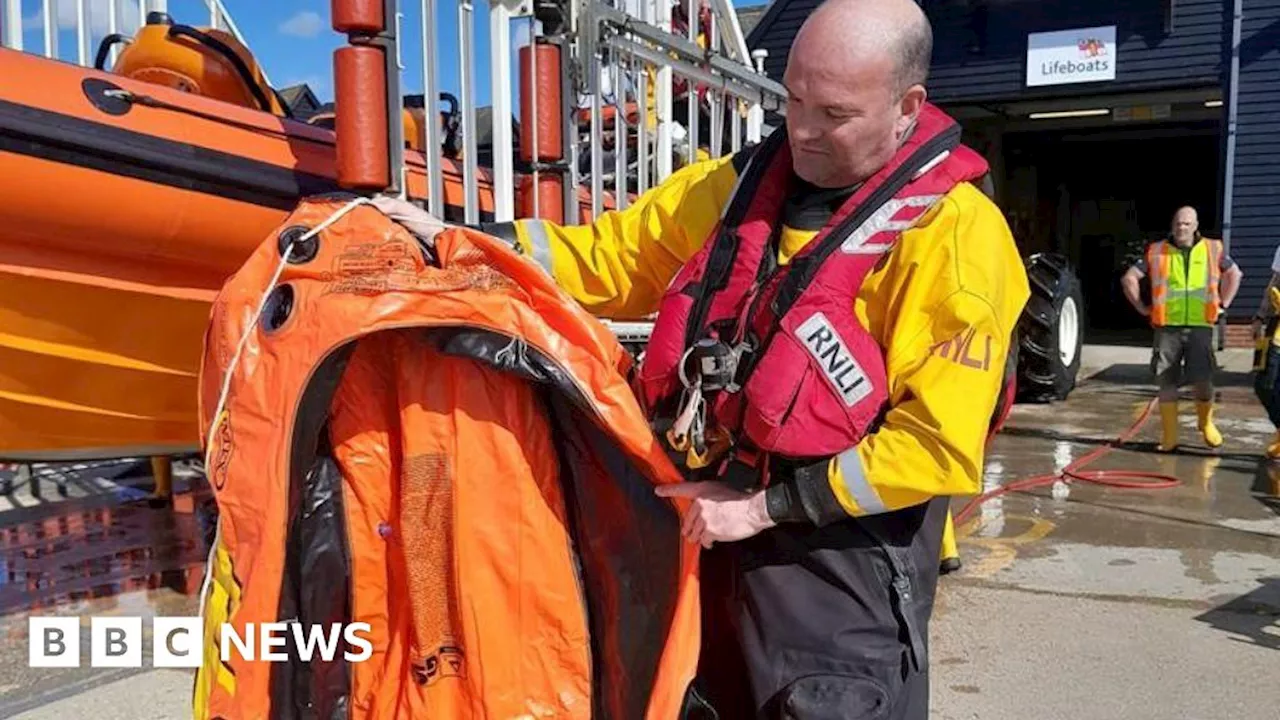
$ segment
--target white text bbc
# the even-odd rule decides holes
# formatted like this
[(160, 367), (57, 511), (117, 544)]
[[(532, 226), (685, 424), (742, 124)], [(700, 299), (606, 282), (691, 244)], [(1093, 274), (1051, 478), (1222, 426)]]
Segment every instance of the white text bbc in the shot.
[[(248, 623), (242, 632), (230, 624), (221, 624), (219, 646), (221, 661), (229, 662), (233, 652), (247, 661), (282, 662), (290, 660), (290, 654), (284, 651), (291, 643), (298, 657), (304, 661), (315, 659), (330, 662), (336, 657), (342, 639), (348, 645), (342, 657), (349, 662), (362, 662), (372, 655), (372, 643), (367, 637), (371, 630), (368, 623), (316, 625), (305, 626), (296, 622), (273, 622), (256, 625)], [(141, 667), (143, 663), (143, 617), (91, 617), (90, 636), (90, 667)], [(29, 668), (81, 667), (81, 620), (77, 617), (29, 617)], [(151, 666), (169, 668), (200, 667), (204, 654), (203, 624), (200, 617), (155, 617), (151, 619), (152, 639)]]

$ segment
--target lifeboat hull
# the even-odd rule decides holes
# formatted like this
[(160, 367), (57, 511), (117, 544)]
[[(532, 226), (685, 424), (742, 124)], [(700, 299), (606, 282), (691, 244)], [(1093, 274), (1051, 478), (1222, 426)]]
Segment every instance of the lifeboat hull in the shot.
[[(198, 449), (197, 377), (211, 302), (216, 292), (303, 197), (339, 190), (335, 175), (335, 137), (332, 131), (235, 105), (28, 54), (0, 48), (0, 460), (44, 460), (189, 453)], [(462, 213), (461, 168), (445, 159), (445, 198), (451, 216)], [(427, 194), (423, 156), (408, 152), (409, 196), (418, 200)], [(486, 170), (480, 170), (481, 219), (492, 218), (492, 184)]]

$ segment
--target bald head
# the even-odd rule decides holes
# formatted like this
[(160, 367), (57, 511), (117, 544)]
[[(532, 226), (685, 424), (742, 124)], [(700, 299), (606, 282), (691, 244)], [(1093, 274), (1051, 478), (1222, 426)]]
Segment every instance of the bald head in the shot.
[(927, 80), (932, 51), (932, 29), (926, 16), (915, 0), (826, 0), (806, 19), (793, 44), (792, 51), (818, 51), (830, 62), (842, 65), (875, 59), (888, 61), (892, 66), (892, 89), (899, 94), (913, 85), (924, 85)]
[(783, 81), (788, 91), (787, 131), (797, 176), (820, 187), (837, 188), (859, 183), (874, 174), (889, 161), (915, 120), (926, 98), (925, 84), (932, 50), (932, 34), (927, 18), (913, 0), (827, 0), (809, 16), (794, 40)]
[(1175, 241), (1178, 245), (1185, 247), (1194, 243), (1195, 234), (1198, 230), (1198, 213), (1193, 207), (1183, 206), (1176, 211), (1173, 218), (1171, 230)]

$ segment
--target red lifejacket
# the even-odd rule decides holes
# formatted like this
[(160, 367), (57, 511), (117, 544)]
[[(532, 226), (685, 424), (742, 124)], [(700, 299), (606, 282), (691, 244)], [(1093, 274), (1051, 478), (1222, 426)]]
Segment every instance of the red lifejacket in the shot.
[(688, 381), (693, 382), (707, 351), (733, 366), (732, 380), (710, 388), (705, 400), (706, 428), (725, 430), (735, 445), (782, 457), (809, 458), (834, 455), (856, 445), (880, 417), (888, 399), (884, 350), (858, 321), (853, 306), (865, 277), (905, 231), (958, 183), (979, 179), (988, 169), (982, 157), (960, 144), (961, 127), (937, 108), (925, 104), (913, 133), (884, 168), (862, 184), (831, 218), (825, 227), (784, 267), (776, 268), (775, 234), (792, 175), (792, 162), (784, 128), (777, 129), (754, 153), (714, 234), (680, 271), (667, 290), (637, 378), (637, 393), (658, 430), (680, 410)]

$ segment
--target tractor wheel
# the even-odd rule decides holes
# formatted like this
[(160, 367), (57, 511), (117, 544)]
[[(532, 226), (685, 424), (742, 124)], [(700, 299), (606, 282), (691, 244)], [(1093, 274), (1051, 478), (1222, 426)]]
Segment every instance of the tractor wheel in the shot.
[(1082, 325), (1084, 306), (1080, 282), (1064, 256), (1053, 254), (1036, 254), (1028, 260), (1027, 271), (1031, 295), (1019, 321), (1018, 400), (1026, 402), (1049, 402), (1066, 399), (1075, 386), (1080, 366), (1083, 341)]

